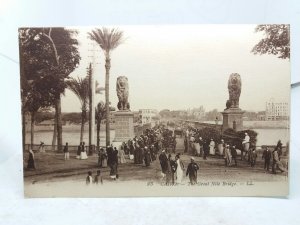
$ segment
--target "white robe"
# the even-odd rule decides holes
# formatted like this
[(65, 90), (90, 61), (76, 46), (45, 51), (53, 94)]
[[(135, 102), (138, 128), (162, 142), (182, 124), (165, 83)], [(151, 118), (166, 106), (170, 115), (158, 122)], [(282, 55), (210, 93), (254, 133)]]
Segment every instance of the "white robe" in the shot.
[(177, 166), (176, 175), (177, 183), (182, 183), (183, 177), (183, 168), (181, 166), (181, 162), (178, 158), (177, 160)]
[(215, 143), (216, 142), (212, 141), (210, 143), (210, 155), (215, 155)]

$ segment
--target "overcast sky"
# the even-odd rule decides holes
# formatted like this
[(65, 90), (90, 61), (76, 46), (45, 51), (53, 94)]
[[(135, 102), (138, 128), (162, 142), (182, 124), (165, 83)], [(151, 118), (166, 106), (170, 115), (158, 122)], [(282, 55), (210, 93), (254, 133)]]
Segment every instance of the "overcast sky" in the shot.
[[(124, 32), (125, 42), (112, 52), (111, 59), (110, 82), (110, 93), (112, 105), (116, 107), (118, 100), (116, 93), (116, 80), (118, 76), (127, 76), (129, 81), (129, 97), (132, 110), (145, 109), (167, 109), (174, 110), (198, 107), (202, 104), (207, 111), (215, 108), (222, 111), (228, 98), (227, 84), (230, 73), (240, 73), (242, 81), (242, 89), (240, 99), (240, 109), (257, 111), (265, 110), (265, 102), (272, 98), (276, 101), (289, 101), (290, 85), (290, 60), (283, 60), (271, 55), (255, 55), (251, 53), (251, 49), (262, 38), (262, 34), (253, 32), (256, 25), (184, 25), (174, 26), (123, 26), (117, 27)], [(79, 28), (80, 53), (82, 58), (79, 67), (70, 75), (73, 77), (86, 75), (86, 68), (92, 60), (91, 42), (87, 37), (87, 32), (93, 28)], [(80, 103), (76, 96), (68, 90), (62, 100), (62, 112), (80, 112)], [(99, 47), (96, 48), (96, 60), (95, 77), (103, 88), (105, 74), (104, 57)], [(96, 101), (104, 100), (104, 94), (97, 96)]]

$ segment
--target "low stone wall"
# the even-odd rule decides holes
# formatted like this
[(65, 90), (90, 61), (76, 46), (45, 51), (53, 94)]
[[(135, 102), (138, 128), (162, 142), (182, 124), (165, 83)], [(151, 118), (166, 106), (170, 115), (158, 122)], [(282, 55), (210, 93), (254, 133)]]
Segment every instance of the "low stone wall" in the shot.
[[(57, 146), (56, 144), (53, 150), (52, 145), (44, 145), (44, 150), (47, 151), (57, 151)], [(77, 152), (78, 146), (70, 145), (68, 147), (69, 152)], [(36, 144), (35, 146), (34, 144), (32, 150), (35, 151), (39, 151), (40, 145)], [(26, 144), (25, 147), (24, 151), (29, 151), (30, 147), (30, 144)], [(86, 151), (88, 151), (89, 150), (89, 146), (85, 146)], [(99, 146), (102, 147), (106, 147), (104, 146)]]

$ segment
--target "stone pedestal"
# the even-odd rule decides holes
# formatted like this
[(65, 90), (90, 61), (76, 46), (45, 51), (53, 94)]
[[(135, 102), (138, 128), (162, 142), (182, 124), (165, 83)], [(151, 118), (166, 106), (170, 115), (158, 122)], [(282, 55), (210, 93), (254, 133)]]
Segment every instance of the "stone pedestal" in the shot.
[(121, 143), (125, 141), (127, 142), (130, 139), (134, 138), (134, 125), (133, 121), (134, 115), (132, 112), (128, 111), (119, 111), (114, 114), (115, 118), (115, 138), (113, 142), (117, 143)]
[(237, 131), (243, 130), (243, 120), (242, 118), (245, 111), (244, 111), (239, 108), (231, 108), (227, 109), (222, 112), (223, 118), (223, 125), (222, 130), (224, 131), (229, 128), (231, 128)]

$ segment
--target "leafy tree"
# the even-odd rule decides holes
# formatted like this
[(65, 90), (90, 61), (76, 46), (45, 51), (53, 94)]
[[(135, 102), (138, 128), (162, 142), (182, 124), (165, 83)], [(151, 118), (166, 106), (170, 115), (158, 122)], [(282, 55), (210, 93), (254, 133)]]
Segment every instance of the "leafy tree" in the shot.
[(45, 111), (45, 109), (39, 110), (36, 114), (36, 115), (35, 119), (37, 123), (40, 123), (46, 120), (49, 120), (54, 119), (54, 115), (55, 116), (53, 112), (48, 111), (47, 107)]
[(243, 150), (242, 142), (245, 136), (245, 133), (249, 133), (248, 134), (250, 138), (250, 147), (252, 147), (256, 146), (257, 138), (258, 133), (253, 130), (247, 130), (237, 131), (237, 132), (230, 128), (226, 130), (225, 130), (222, 137), (225, 141), (225, 143), (227, 143), (231, 145), (235, 145), (237, 149), (239, 149)]
[(255, 45), (252, 51), (255, 54), (272, 54), (277, 56), (282, 59), (290, 58), (290, 26), (286, 24), (267, 24), (262, 25), (258, 25), (255, 29), (256, 32), (264, 32), (265, 36), (259, 43)]
[(31, 143), (31, 148), (33, 148), (34, 142), (34, 132), (35, 116), (38, 110), (43, 106), (42, 99), (40, 93), (37, 92), (36, 93), (34, 84), (32, 84), (30, 89), (28, 90), (27, 95), (26, 101), (24, 107), (27, 112), (30, 112), (31, 118), (31, 140), (30, 145)]
[(159, 114), (160, 116), (164, 118), (168, 118), (171, 117), (171, 111), (168, 109), (164, 109), (160, 111)]
[(78, 98), (80, 102), (81, 106), (82, 113), (81, 114), (81, 125), (80, 142), (82, 142), (83, 141), (84, 127), (86, 121), (88, 108), (89, 98), (89, 81), (88, 77), (83, 78), (79, 78), (79, 76), (77, 79), (73, 78), (71, 78), (68, 80), (66, 82), (68, 89), (70, 89)]
[(204, 128), (199, 130), (199, 134), (201, 138), (202, 137), (203, 140), (210, 141), (212, 138), (215, 141), (219, 141), (220, 139), (221, 134), (219, 130), (213, 128), (207, 127)]
[(118, 47), (122, 42), (123, 40), (123, 32), (113, 28), (109, 29), (104, 27), (101, 29), (96, 29), (91, 32), (88, 33), (88, 37), (92, 40), (96, 42), (100, 47), (103, 50), (105, 58), (105, 67), (106, 71), (105, 78), (105, 95), (106, 117), (106, 146), (110, 145), (110, 124), (109, 115), (110, 117), (109, 108), (109, 74), (111, 65), (111, 61), (110, 54), (111, 56), (111, 51)]
[[(77, 112), (79, 113), (75, 112), (71, 112), (73, 113), (63, 113), (62, 116), (62, 120), (63, 122), (67, 122), (67, 121), (74, 124), (80, 124), (81, 122), (81, 113)], [(88, 116), (87, 114), (87, 119), (89, 119)]]
[[(64, 91), (66, 87), (65, 80), (74, 69), (78, 66), (80, 59), (78, 48), (78, 42), (76, 38), (77, 32), (63, 28), (20, 28), (19, 30), (21, 69), (21, 85), (22, 91), (26, 92), (26, 81), (31, 80), (34, 82), (35, 90), (43, 99), (43, 105), (54, 106), (55, 110), (56, 124), (54, 131), (54, 136), (56, 136), (55, 132), (57, 131), (58, 150), (62, 150), (62, 133), (61, 110), (61, 95)], [(22, 94), (24, 100), (26, 97)]]

